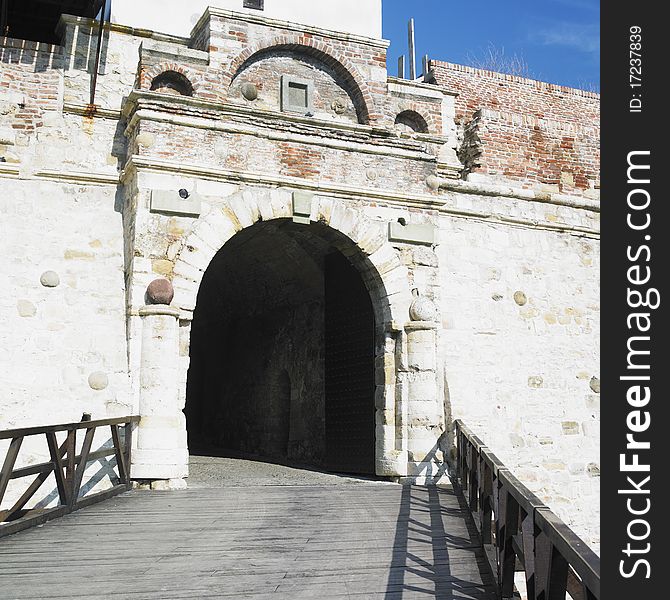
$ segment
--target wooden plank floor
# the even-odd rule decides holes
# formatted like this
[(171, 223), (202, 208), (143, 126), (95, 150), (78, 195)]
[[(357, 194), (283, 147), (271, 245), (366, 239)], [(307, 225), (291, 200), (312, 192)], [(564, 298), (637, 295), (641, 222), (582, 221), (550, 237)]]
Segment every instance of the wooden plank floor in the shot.
[(192, 489), (175, 492), (133, 491), (38, 527), (0, 540), (0, 598), (129, 598), (133, 599), (214, 598), (293, 600), (305, 599), (404, 600), (435, 598), (454, 600), (495, 600), (494, 588), (472, 524), (461, 501), (449, 487), (406, 486), (372, 483), (334, 486), (248, 486)]

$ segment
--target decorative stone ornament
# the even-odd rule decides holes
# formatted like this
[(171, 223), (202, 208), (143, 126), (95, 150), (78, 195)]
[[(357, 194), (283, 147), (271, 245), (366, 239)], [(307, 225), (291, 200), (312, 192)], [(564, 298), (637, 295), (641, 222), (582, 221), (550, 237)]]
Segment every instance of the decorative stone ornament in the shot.
[(171, 282), (164, 278), (158, 278), (151, 282), (147, 288), (146, 293), (146, 299), (148, 304), (156, 304), (169, 305), (174, 297), (174, 290)]
[(59, 286), (60, 280), (58, 274), (54, 271), (45, 271), (40, 278), (40, 283), (45, 287), (53, 288)]
[(258, 97), (258, 89), (256, 85), (250, 82), (246, 82), (241, 85), (240, 90), (242, 95), (245, 99), (249, 101), (255, 101)]
[(331, 108), (333, 112), (339, 115), (344, 114), (346, 110), (346, 105), (343, 100), (339, 99), (332, 100), (334, 101), (331, 104)]
[(409, 309), (410, 317), (412, 321), (419, 321), (430, 322), (436, 320), (437, 310), (434, 303), (427, 298), (421, 296), (419, 290), (416, 288), (411, 291), (414, 299)]

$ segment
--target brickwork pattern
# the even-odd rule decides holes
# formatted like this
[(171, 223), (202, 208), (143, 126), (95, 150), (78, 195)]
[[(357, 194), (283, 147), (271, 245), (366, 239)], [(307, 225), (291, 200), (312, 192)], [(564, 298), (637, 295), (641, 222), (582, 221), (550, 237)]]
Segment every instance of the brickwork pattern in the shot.
[(468, 171), (521, 181), (528, 185), (535, 183), (556, 186), (561, 190), (576, 191), (599, 187), (599, 95), (589, 92), (445, 62), (431, 61), (431, 68), (438, 85), (460, 94), (456, 99), (456, 118), (464, 130), (462, 153)]
[(5, 38), (0, 48), (0, 114), (3, 124), (7, 124), (19, 134), (31, 134), (44, 125), (43, 112), (58, 110), (61, 97), (61, 77), (58, 69), (62, 66), (61, 49), (45, 44), (12, 40)]

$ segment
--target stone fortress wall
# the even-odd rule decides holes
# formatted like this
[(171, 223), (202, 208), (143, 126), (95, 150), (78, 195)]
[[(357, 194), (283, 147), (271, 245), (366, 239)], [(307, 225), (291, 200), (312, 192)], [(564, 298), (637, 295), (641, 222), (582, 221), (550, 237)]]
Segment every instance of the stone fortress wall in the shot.
[[(432, 84), (387, 77), (386, 41), (212, 7), (208, 9), (187, 37), (114, 24), (107, 33), (94, 110), (87, 106), (96, 32), (89, 20), (64, 16), (61, 47), (4, 38), (0, 52), (0, 199), (5, 279), (0, 351), (4, 397), (0, 405), (0, 428), (76, 420), (86, 411), (97, 417), (141, 412), (142, 398), (167, 386), (170, 410), (145, 431), (146, 443), (166, 436), (174, 442), (174, 467), (184, 456), (183, 414), (191, 327), (201, 276), (226, 240), (260, 220), (304, 218), (344, 234), (343, 252), (357, 252), (382, 325), (375, 350), (378, 474), (416, 476), (449, 449), (448, 437), (430, 460), (425, 452), (455, 418), (462, 418), (517, 475), (592, 545), (598, 546), (599, 457), (598, 292), (599, 209), (597, 96), (434, 61)], [(159, 276), (174, 282), (173, 316), (158, 317), (170, 333), (154, 360), (164, 356), (170, 382), (150, 380), (145, 369), (146, 287)], [(408, 313), (414, 288), (437, 305), (436, 330), (415, 331)], [(309, 114), (282, 110), (282, 78), (311, 83)], [(438, 400), (439, 412), (420, 404), (421, 395)], [(190, 200), (180, 203), (178, 189), (188, 190)], [(170, 467), (165, 478), (184, 476)], [(34, 447), (34, 461), (46, 450)]]

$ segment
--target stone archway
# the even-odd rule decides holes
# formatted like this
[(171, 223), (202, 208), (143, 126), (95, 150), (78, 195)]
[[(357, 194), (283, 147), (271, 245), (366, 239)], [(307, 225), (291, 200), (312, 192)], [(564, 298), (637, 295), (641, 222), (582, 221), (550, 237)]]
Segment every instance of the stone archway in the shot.
[(342, 255), (355, 270), (371, 300), (375, 320), (374, 377), (374, 473), (385, 476), (408, 476), (415, 481), (438, 480), (445, 473), (438, 441), (444, 429), (444, 408), (438, 398), (436, 359), (436, 319), (434, 308), (417, 310), (422, 305), (411, 297), (409, 272), (387, 237), (387, 222), (370, 218), (360, 209), (348, 206), (340, 199), (294, 192), (288, 189), (246, 188), (225, 197), (208, 198), (203, 203), (202, 215), (182, 240), (173, 271), (174, 297), (170, 305), (142, 307), (138, 312), (142, 320), (142, 346), (140, 372), (140, 423), (137, 448), (133, 455), (133, 479), (180, 479), (188, 475), (187, 435), (184, 412), (188, 366), (188, 347), (198, 295), (206, 271), (221, 249), (241, 232), (259, 225), (282, 221), (298, 223)]
[[(372, 220), (359, 210), (345, 206), (344, 202), (331, 198), (315, 196), (310, 201), (307, 230), (318, 231), (318, 236), (347, 258), (355, 266), (371, 298), (376, 323), (374, 369), (375, 441), (375, 472), (379, 475), (406, 475), (407, 454), (402, 420), (396, 395), (396, 376), (400, 349), (397, 345), (412, 299), (409, 287), (407, 269), (401, 262), (397, 252), (387, 241), (385, 222)], [(247, 189), (212, 204), (185, 240), (174, 267), (175, 304), (181, 309), (182, 326), (191, 328), (191, 319), (205, 273), (219, 251), (239, 233), (258, 224), (292, 219), (294, 215), (293, 193), (288, 190)], [(187, 379), (186, 366), (179, 378), (184, 386)]]
[(356, 267), (364, 261), (351, 241), (322, 223), (304, 224), (285, 218), (261, 221), (236, 233), (217, 253), (203, 275), (191, 328), (185, 413), (191, 453), (210, 456), (229, 452), (295, 464), (302, 464), (342, 473), (375, 474), (375, 356), (384, 354), (384, 326), (376, 327), (373, 301)]

